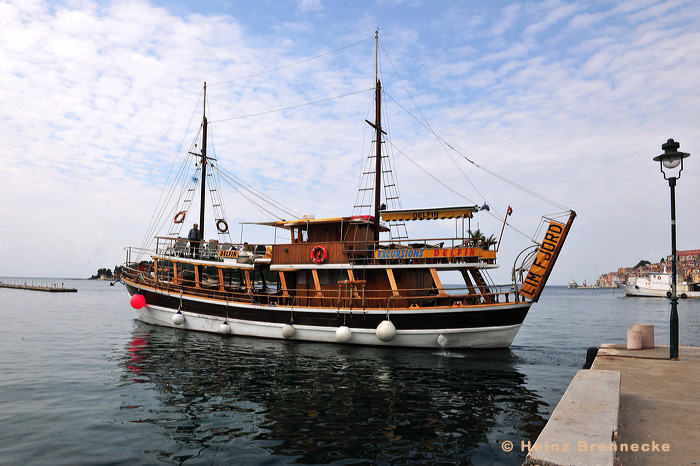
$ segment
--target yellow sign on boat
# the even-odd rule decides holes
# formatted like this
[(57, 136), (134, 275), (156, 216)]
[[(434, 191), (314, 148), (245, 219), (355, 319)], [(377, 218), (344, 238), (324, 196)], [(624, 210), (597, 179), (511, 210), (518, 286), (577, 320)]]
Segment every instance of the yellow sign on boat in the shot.
[(380, 214), (383, 221), (399, 221), (422, 220), (447, 219), (455, 218), (472, 217), (472, 213), (476, 210), (476, 206), (467, 206), (465, 207), (451, 207), (443, 208), (421, 209), (402, 210), (382, 211)]
[(439, 248), (417, 249), (406, 248), (404, 249), (393, 249), (379, 250), (374, 252), (374, 259), (421, 259), (444, 258), (471, 257), (479, 257), (483, 255), (484, 251), (480, 248)]
[(553, 267), (567, 233), (567, 226), (551, 220), (550, 223), (536, 256), (521, 287), (520, 295), (535, 300), (538, 298)]
[(237, 258), (238, 256), (238, 251), (236, 250), (222, 250), (218, 251), (218, 257), (221, 258)]

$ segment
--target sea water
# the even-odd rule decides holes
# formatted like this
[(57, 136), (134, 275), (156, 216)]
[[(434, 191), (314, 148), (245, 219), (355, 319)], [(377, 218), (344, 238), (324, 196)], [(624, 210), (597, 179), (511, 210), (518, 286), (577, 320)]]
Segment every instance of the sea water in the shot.
[[(627, 297), (615, 289), (577, 290), (547, 286), (540, 302), (533, 306), (511, 349), (470, 351), (373, 348), (223, 336), (156, 327), (135, 321), (124, 286), (103, 281), (59, 280), (79, 293), (50, 293), (0, 288), (0, 464), (293, 464), (521, 464), (526, 454), (519, 446), (536, 439), (575, 373), (584, 365), (586, 348), (604, 343), (625, 343), (627, 329), (634, 323), (655, 324), (657, 344), (668, 344), (669, 300)], [(700, 346), (700, 300), (682, 300), (679, 305), (681, 344)], [(508, 441), (516, 447), (504, 452)]]

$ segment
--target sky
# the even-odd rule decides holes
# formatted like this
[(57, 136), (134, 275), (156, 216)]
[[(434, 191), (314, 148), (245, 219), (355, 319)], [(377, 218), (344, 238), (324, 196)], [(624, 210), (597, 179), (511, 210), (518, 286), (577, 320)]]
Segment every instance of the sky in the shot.
[[(694, 0), (568, 1), (453, 1), (401, 0), (359, 1), (179, 1), (3, 0), (0, 9), (0, 277), (83, 277), (124, 262), (126, 247), (142, 245), (170, 172), (194, 141), (201, 116), (202, 83), (206, 82), (211, 151), (218, 165), (298, 213), (327, 217), (352, 215), (368, 150), (374, 79), (374, 31), (379, 30), (380, 68), (391, 153), (403, 208), (488, 204), (495, 215), (513, 207), (499, 253), (500, 269), (491, 276), (500, 281), (508, 281), (515, 254), (532, 243), (541, 216), (574, 209), (578, 215), (549, 283), (593, 281), (597, 275), (633, 265), (643, 259), (655, 262), (670, 253), (670, 189), (653, 157), (661, 153), (661, 144), (673, 137), (689, 154), (676, 190), (678, 249), (700, 249), (700, 90), (700, 5)], [(269, 230), (240, 223), (271, 220), (233, 190), (223, 194), (231, 230), (251, 243), (273, 240)], [(446, 221), (407, 224), (411, 236), (434, 238), (461, 233), (461, 225)], [(480, 212), (471, 226), (498, 237), (503, 223), (498, 216)], [(428, 128), (449, 145), (440, 144)]]

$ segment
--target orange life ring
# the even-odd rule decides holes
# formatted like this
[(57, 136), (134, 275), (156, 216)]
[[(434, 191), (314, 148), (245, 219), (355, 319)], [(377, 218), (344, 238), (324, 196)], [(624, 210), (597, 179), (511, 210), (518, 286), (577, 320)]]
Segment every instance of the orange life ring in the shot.
[(328, 253), (326, 248), (322, 246), (318, 245), (312, 249), (311, 254), (311, 259), (314, 263), (318, 264), (322, 264), (326, 261), (328, 257)]
[(174, 223), (178, 224), (183, 222), (184, 221), (186, 216), (186, 212), (185, 211), (181, 211), (177, 213), (174, 218)]
[[(224, 233), (228, 232), (228, 225), (226, 221), (222, 219), (218, 219), (216, 223), (217, 230), (222, 233)], [(223, 224), (223, 226), (220, 225)]]

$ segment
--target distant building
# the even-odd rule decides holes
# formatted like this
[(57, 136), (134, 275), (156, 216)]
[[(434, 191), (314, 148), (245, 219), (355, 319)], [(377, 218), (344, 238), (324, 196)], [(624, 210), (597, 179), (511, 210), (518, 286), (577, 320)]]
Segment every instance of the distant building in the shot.
[[(667, 273), (671, 273), (671, 266), (672, 258), (669, 254), (662, 263), (651, 264), (637, 268), (619, 268), (616, 273), (612, 272), (600, 276), (597, 280), (598, 286), (615, 286), (615, 283), (629, 283), (638, 277), (666, 271)], [(679, 280), (694, 283), (700, 282), (700, 249), (693, 250), (677, 251), (677, 272)]]

